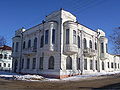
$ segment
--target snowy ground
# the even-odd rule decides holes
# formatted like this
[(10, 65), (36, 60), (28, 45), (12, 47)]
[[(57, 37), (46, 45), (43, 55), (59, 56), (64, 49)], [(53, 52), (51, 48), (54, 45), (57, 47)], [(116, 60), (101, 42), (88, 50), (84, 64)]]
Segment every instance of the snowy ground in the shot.
[(89, 75), (79, 75), (66, 78), (62, 79), (58, 79), (46, 78), (43, 77), (38, 75), (24, 75), (13, 73), (2, 71), (0, 71), (0, 78), (3, 78), (9, 80), (19, 80), (32, 81), (73, 81), (85, 79), (92, 77), (95, 77), (103, 75), (108, 76), (106, 75), (118, 74), (119, 73), (120, 75), (120, 71), (114, 72), (100, 73), (93, 74)]

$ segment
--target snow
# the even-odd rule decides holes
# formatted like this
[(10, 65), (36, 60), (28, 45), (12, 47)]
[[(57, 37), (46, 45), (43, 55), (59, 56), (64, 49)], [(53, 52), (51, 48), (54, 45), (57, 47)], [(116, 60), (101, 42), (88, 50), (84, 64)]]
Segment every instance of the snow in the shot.
[(33, 81), (74, 81), (81, 80), (93, 77), (102, 76), (106, 76), (116, 74), (120, 74), (120, 71), (110, 72), (99, 72), (94, 74), (86, 75), (79, 75), (66, 78), (60, 79), (49, 78), (45, 78), (39, 75), (32, 75), (26, 74), (28, 75), (23, 75), (15, 73), (8, 72), (2, 71), (0, 71), (0, 78), (8, 79), (9, 81), (9, 79), (14, 80), (18, 80)]

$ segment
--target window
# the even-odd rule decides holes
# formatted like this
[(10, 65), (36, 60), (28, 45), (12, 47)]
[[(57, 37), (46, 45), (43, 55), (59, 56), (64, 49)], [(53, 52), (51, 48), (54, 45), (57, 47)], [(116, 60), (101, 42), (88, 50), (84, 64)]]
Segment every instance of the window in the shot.
[(10, 64), (8, 64), (8, 67), (10, 67)]
[(77, 61), (77, 70), (80, 70), (80, 58), (78, 58)]
[(14, 53), (14, 42), (12, 45), (12, 50)]
[(27, 62), (27, 66), (26, 64), (27, 67), (25, 68), (29, 69), (30, 67), (30, 59), (28, 57)]
[(93, 62), (94, 61), (90, 60), (90, 70), (94, 69), (93, 68), (92, 65), (93, 67)]
[(80, 48), (80, 37), (78, 35), (78, 48)]
[(4, 63), (4, 67), (6, 67), (6, 63)]
[(84, 69), (87, 70), (87, 59), (84, 59)]
[(44, 36), (42, 34), (41, 39), (40, 47), (41, 49), (44, 45)]
[(49, 30), (46, 30), (45, 33), (45, 44), (48, 44), (49, 32)]
[(11, 59), (11, 55), (9, 55), (9, 59)]
[(95, 50), (97, 50), (97, 43), (95, 41)]
[(32, 47), (31, 46), (31, 40), (29, 40), (28, 43), (28, 48)]
[(25, 68), (24, 67), (24, 59), (22, 59), (21, 65), (21, 69)]
[(108, 61), (108, 68), (110, 68), (109, 63)]
[(96, 65), (96, 70), (98, 70), (98, 61), (97, 60), (95, 61)]
[(87, 49), (87, 42), (85, 38), (83, 39), (84, 49)]
[(4, 59), (7, 59), (7, 54), (4, 54)]
[(107, 49), (108, 45), (106, 43), (106, 54), (108, 51), (108, 47)]
[(119, 62), (118, 64), (118, 70), (119, 68)]
[(1, 55), (0, 53), (0, 59), (4, 58), (3, 57), (2, 53)]
[(66, 44), (69, 44), (69, 29), (66, 29)]
[(2, 67), (2, 63), (0, 63), (0, 67)]
[(90, 39), (89, 44), (89, 46), (92, 50), (92, 41)]
[(54, 69), (54, 57), (52, 55), (49, 59), (48, 69)]
[(113, 61), (111, 64), (111, 68), (113, 68)]
[(66, 69), (71, 70), (72, 68), (72, 59), (69, 55), (66, 60)]
[(39, 66), (40, 69), (43, 69), (43, 57), (40, 57), (40, 61)]
[(36, 65), (36, 58), (33, 58), (32, 70), (33, 69), (35, 69)]
[(115, 68), (117, 68), (117, 64), (115, 62)]
[(37, 49), (37, 38), (35, 38), (34, 41), (34, 49)]
[(55, 29), (53, 29), (52, 32), (52, 44), (55, 44)]
[(102, 62), (102, 70), (104, 70), (104, 62)]
[(73, 30), (73, 44), (76, 44), (76, 32), (77, 31)]
[(16, 45), (15, 52), (18, 52), (19, 42), (16, 42)]
[(101, 53), (104, 53), (104, 43), (101, 43)]
[(23, 49), (25, 49), (25, 40), (23, 43)]

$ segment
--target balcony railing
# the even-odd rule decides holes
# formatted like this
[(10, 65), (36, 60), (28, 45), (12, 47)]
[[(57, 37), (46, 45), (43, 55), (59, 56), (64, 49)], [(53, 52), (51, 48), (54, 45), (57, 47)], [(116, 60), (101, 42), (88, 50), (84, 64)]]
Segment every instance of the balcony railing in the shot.
[(83, 50), (83, 53), (85, 57), (92, 57), (96, 56), (96, 51), (90, 48), (87, 48)]

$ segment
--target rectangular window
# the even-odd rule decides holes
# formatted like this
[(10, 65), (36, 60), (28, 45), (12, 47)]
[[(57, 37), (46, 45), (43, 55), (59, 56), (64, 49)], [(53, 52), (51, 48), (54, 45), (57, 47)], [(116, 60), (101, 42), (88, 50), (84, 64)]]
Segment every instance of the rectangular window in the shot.
[(36, 65), (36, 58), (33, 58), (33, 62), (32, 66), (33, 64), (32, 69), (35, 69)]
[(7, 59), (7, 54), (4, 54), (4, 59)]
[(84, 59), (84, 69), (87, 70), (87, 59)]
[(14, 52), (14, 42), (12, 45), (12, 52)]
[(104, 53), (104, 43), (101, 43), (101, 53)]
[(80, 70), (80, 58), (78, 58), (77, 63), (77, 70)]
[(98, 61), (96, 60), (95, 64), (96, 62), (96, 70), (98, 70)]
[(8, 64), (8, 67), (10, 67), (10, 64)]
[(108, 51), (108, 47), (107, 49), (108, 45), (106, 43), (106, 54)]
[(24, 59), (22, 59), (21, 65), (21, 69), (23, 69), (24, 65)]
[(6, 67), (6, 63), (4, 63), (4, 67)]
[(119, 62), (118, 64), (118, 70), (119, 68)]
[(15, 52), (18, 52), (19, 43), (17, 41), (16, 44)]
[(108, 61), (108, 68), (110, 68), (109, 63)]
[(117, 64), (115, 62), (115, 68), (117, 68)]
[(2, 64), (0, 62), (0, 67), (2, 67)]
[(45, 44), (48, 44), (49, 32), (49, 30), (46, 30), (45, 33)]
[(43, 57), (40, 57), (40, 61), (39, 68), (42, 69), (43, 69)]
[(91, 67), (93, 66), (93, 62), (94, 61), (90, 60), (90, 70), (94, 69)]
[(73, 30), (73, 44), (76, 44), (76, 32), (77, 31)]
[(26, 64), (27, 67), (25, 68), (29, 69), (30, 67), (30, 59), (28, 57), (27, 62), (27, 66)]
[(66, 44), (69, 44), (69, 29), (66, 29)]
[(53, 29), (52, 32), (52, 44), (55, 44), (55, 29)]
[(111, 68), (113, 68), (113, 61), (111, 64)]

